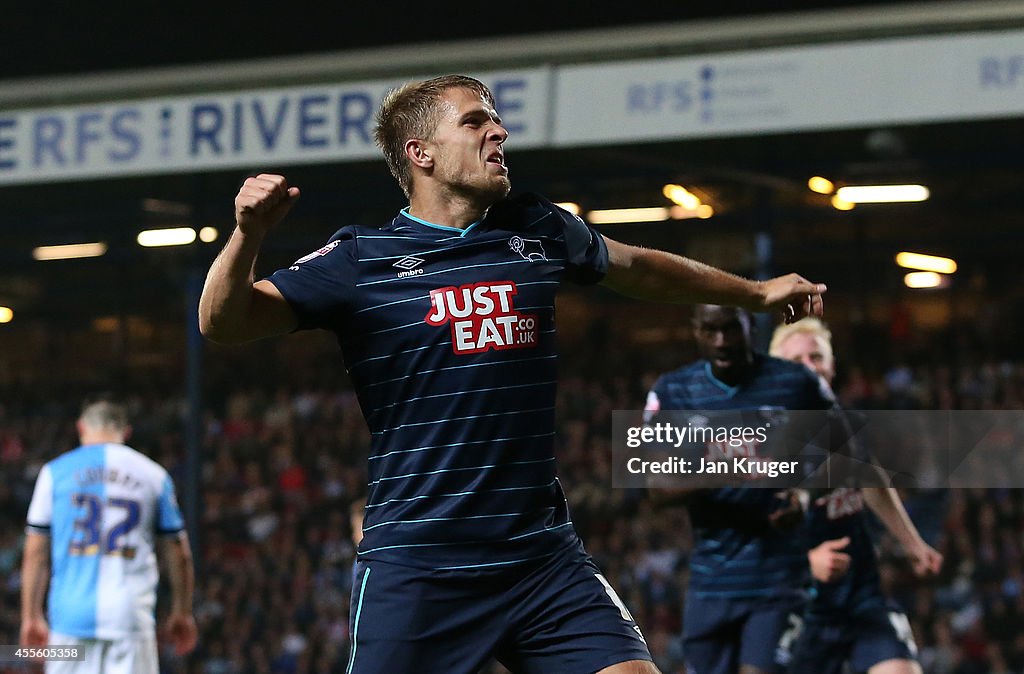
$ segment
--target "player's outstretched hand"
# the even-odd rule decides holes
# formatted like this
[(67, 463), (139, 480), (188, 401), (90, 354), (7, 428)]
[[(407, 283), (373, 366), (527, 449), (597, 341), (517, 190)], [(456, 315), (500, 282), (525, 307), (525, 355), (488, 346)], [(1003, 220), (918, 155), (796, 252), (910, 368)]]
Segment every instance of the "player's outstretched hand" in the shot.
[(47, 621), (42, 618), (23, 620), (20, 630), (19, 640), (20, 646), (29, 647), (44, 647), (48, 645), (49, 635), (49, 630)]
[(196, 647), (198, 640), (198, 632), (196, 623), (192, 615), (187, 613), (172, 613), (167, 618), (165, 629), (177, 655), (182, 656), (188, 654)]
[(820, 317), (823, 313), (823, 304), (822, 295), (828, 290), (824, 284), (813, 283), (795, 273), (786, 275), (761, 282), (763, 307), (766, 310), (775, 310), (782, 311), (785, 323), (791, 323), (807, 316), (816, 316)]
[(252, 234), (261, 235), (281, 221), (299, 198), (300, 190), (296, 187), (289, 187), (286, 180), (283, 176), (272, 174), (259, 174), (258, 176), (246, 178), (235, 199), (235, 210), (236, 224), (243, 234)]
[(808, 560), (813, 577), (820, 582), (829, 583), (839, 579), (848, 571), (851, 560), (849, 554), (841, 552), (850, 542), (849, 536), (838, 539), (825, 541), (808, 552)]
[(927, 544), (922, 542), (915, 550), (909, 551), (911, 559), (913, 570), (916, 576), (923, 578), (931, 577), (937, 575), (941, 570), (943, 562), (943, 555)]

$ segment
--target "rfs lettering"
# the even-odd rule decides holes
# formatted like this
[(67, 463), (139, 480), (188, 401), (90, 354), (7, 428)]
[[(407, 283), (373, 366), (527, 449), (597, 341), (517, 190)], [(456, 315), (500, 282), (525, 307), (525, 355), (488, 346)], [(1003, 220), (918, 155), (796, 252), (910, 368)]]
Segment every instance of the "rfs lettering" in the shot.
[(513, 281), (495, 281), (440, 288), (430, 291), (431, 309), (424, 319), (431, 326), (450, 324), (454, 352), (458, 354), (480, 353), (491, 349), (498, 350), (533, 347), (537, 345), (538, 323), (536, 315), (523, 315), (514, 310), (512, 299), (518, 292)]

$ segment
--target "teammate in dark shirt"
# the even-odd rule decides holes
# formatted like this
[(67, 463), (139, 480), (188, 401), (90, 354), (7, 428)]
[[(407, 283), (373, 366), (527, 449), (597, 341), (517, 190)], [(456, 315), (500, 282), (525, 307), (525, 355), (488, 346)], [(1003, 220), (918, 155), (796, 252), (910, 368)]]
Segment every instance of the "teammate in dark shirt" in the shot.
[[(683, 656), (690, 674), (753, 674), (785, 671), (788, 642), (795, 638), (805, 601), (806, 551), (792, 531), (803, 511), (795, 492), (751, 487), (729, 487), (713, 489), (696, 489), (674, 495), (684, 497), (696, 535), (684, 610)], [(648, 396), (645, 410), (648, 420), (656, 420), (658, 412), (672, 410), (825, 410), (834, 406), (830, 394), (814, 375), (799, 365), (756, 353), (751, 344), (751, 318), (743, 309), (703, 304), (695, 309), (694, 329), (701, 360), (659, 378)], [(652, 496), (667, 503), (665, 490), (655, 490)], [(740, 450), (757, 457), (757, 447), (744, 447)]]
[(672, 302), (711, 300), (786, 313), (789, 318), (820, 313), (823, 287), (793, 274), (758, 284), (675, 255), (616, 243), (541, 197), (525, 195), (512, 199), (503, 146), (507, 136), (486, 86), (470, 77), (448, 76), (405, 86), (391, 93), (380, 107), (376, 137), (392, 172), (409, 198), (409, 206), (384, 228), (344, 227), (324, 247), (266, 279), (255, 282), (253, 268), (263, 237), (292, 208), (300, 193), (280, 175), (261, 174), (246, 180), (235, 200), (237, 227), (209, 272), (200, 304), (200, 327), (214, 341), (235, 343), (307, 328), (326, 328), (336, 334), (372, 437), (367, 500), (351, 613), (352, 643), (348, 672), (475, 672), (493, 654), (515, 672), (656, 672), (638, 626), (583, 550), (572, 525), (555, 471), (553, 445), (556, 365), (554, 299), (561, 281), (603, 284), (633, 297)]
[[(848, 486), (832, 490), (813, 499), (806, 517), (808, 556), (814, 581), (814, 587), (801, 634), (795, 645), (791, 674), (839, 674), (848, 661), (853, 671), (874, 674), (921, 674), (920, 666), (915, 660), (916, 650), (907, 616), (881, 593), (874, 545), (864, 508), (868, 506), (903, 546), (912, 561), (914, 572), (923, 577), (938, 574), (943, 557), (924, 541), (909, 518), (895, 489)], [(830, 385), (835, 373), (830, 331), (818, 319), (806, 318), (795, 323), (778, 327), (773, 336), (770, 349), (772, 355), (806, 365)]]

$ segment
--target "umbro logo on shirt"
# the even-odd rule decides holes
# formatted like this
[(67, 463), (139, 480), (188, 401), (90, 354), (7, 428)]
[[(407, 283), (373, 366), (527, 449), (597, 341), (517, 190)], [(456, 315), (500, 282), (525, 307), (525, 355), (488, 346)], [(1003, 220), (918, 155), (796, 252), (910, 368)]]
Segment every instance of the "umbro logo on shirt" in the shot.
[(391, 266), (402, 270), (397, 275), (399, 278), (412, 276), (423, 273), (423, 269), (418, 268), (425, 260), (412, 256), (405, 256)]

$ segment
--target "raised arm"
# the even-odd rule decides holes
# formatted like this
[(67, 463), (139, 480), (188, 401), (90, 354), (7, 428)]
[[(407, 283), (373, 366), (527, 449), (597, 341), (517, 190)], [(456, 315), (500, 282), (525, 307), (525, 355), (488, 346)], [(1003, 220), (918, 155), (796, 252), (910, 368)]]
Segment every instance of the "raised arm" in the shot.
[(274, 285), (268, 281), (254, 282), (254, 268), (256, 259), (266, 233), (283, 219), (299, 197), (299, 188), (288, 186), (283, 176), (269, 174), (262, 174), (246, 179), (235, 199), (236, 226), (227, 243), (210, 268), (199, 304), (199, 323), (202, 334), (215, 342), (239, 343), (290, 332), (298, 325), (295, 315), (288, 303)]
[(917, 576), (925, 577), (938, 574), (941, 569), (943, 558), (941, 554), (926, 543), (909, 517), (895, 488), (863, 488), (865, 502), (879, 518), (888, 531), (895, 536), (911, 559), (914, 572)]
[(639, 299), (672, 303), (702, 303), (737, 306), (753, 311), (783, 311), (787, 323), (808, 315), (821, 316), (823, 308), (821, 295), (826, 291), (826, 285), (813, 283), (794, 273), (764, 281), (752, 281), (691, 259), (663, 251), (624, 244), (605, 237), (609, 255), (609, 270), (602, 283), (618, 293)]
[(198, 631), (193, 615), (194, 573), (190, 546), (186, 532), (182, 531), (176, 535), (165, 537), (162, 543), (162, 553), (165, 557), (172, 592), (171, 607), (167, 620), (166, 629), (178, 655), (185, 655), (195, 648), (198, 638)]

